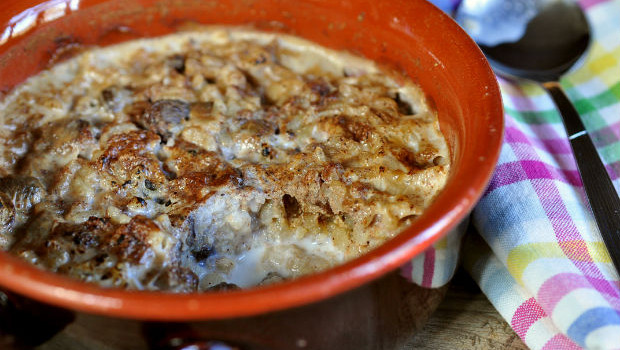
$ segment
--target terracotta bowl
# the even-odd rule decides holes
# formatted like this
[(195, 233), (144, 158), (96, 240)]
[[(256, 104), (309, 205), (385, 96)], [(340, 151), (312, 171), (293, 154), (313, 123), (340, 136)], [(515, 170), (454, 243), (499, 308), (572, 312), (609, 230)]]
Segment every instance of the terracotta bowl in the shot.
[(309, 304), (361, 286), (399, 267), (450, 231), (467, 216), (485, 189), (498, 157), (503, 132), (502, 105), (496, 80), (483, 55), (471, 39), (447, 16), (430, 4), (422, 0), (392, 1), (359, 0), (353, 1), (311, 0), (298, 1), (278, 0), (213, 0), (130, 1), (72, 0), (52, 0), (45, 2), (22, 0), (2, 3), (0, 11), (0, 78), (0, 88), (3, 93), (54, 62), (94, 45), (105, 45), (141, 37), (151, 37), (177, 31), (192, 23), (211, 24), (249, 25), (263, 30), (292, 33), (332, 48), (351, 51), (377, 61), (408, 75), (423, 88), (431, 105), (437, 110), (442, 129), (449, 143), (453, 167), (445, 189), (425, 213), (398, 236), (366, 255), (327, 271), (281, 284), (232, 292), (177, 295), (168, 293), (127, 291), (101, 288), (36, 269), (4, 253), (0, 253), (0, 285), (11, 292), (61, 308), (110, 317), (145, 320), (172, 321), (208, 320), (257, 315)]

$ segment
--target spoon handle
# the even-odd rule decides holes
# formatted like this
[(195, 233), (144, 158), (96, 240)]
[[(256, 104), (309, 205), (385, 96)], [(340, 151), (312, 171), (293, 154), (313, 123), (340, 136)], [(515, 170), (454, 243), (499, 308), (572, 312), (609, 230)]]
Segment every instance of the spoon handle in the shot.
[(560, 112), (573, 152), (583, 184), (585, 192), (591, 207), (596, 222), (604, 242), (608, 250), (617, 272), (620, 272), (620, 199), (591, 139), (586, 130), (575, 108), (566, 96), (559, 83), (555, 82), (549, 82), (542, 84), (553, 99)]

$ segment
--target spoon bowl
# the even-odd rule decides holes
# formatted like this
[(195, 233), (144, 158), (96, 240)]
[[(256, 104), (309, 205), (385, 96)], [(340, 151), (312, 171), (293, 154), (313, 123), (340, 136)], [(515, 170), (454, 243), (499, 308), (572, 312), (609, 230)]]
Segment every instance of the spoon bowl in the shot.
[(520, 77), (540, 82), (557, 81), (570, 69), (577, 66), (576, 63), (586, 54), (590, 41), (590, 28), (583, 12), (577, 3), (564, 1), (543, 1), (538, 8), (538, 12), (529, 22), (522, 37), (517, 42), (507, 42), (492, 46), (484, 45), (479, 45), (496, 71), (505, 76)]

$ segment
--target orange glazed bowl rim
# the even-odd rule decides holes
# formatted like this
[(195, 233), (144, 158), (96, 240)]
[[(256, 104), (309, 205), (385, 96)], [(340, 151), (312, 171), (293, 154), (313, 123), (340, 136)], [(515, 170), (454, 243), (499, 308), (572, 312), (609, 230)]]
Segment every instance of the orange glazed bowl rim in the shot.
[[(483, 193), (492, 174), (500, 151), (503, 132), (503, 111), (497, 80), (480, 50), (461, 28), (448, 16), (425, 0), (375, 2), (371, 0), (337, 2), (326, 0), (303, 0), (289, 4), (284, 0), (252, 0), (236, 4), (230, 0), (206, 2), (196, 0), (178, 1), (139, 0), (120, 6), (116, 0), (52, 0), (45, 2), (26, 0), (4, 4), (0, 11), (1, 34), (0, 39), (0, 90), (5, 92), (45, 66), (44, 62), (59, 46), (59, 39), (84, 45), (107, 44), (139, 37), (155, 36), (174, 31), (179, 22), (195, 22), (206, 24), (250, 25), (261, 29), (295, 34), (329, 47), (353, 51), (407, 74), (426, 91), (428, 101), (437, 111), (441, 126), (451, 147), (452, 169), (447, 185), (427, 210), (400, 234), (374, 250), (344, 264), (322, 272), (278, 284), (236, 291), (181, 294), (104, 288), (39, 269), (5, 252), (0, 252), (0, 286), (33, 299), (73, 310), (115, 317), (147, 320), (178, 321), (216, 319), (254, 315), (299, 306), (324, 299), (357, 287), (397, 268), (444, 236), (467, 216)], [(28, 15), (34, 18), (30, 27), (23, 29), (17, 21)]]

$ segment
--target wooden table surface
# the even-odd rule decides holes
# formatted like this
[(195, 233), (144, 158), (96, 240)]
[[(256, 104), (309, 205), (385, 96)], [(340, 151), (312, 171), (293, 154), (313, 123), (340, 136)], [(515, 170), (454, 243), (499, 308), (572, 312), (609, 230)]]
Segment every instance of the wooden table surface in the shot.
[(406, 349), (460, 350), (477, 349), (528, 349), (488, 300), (468, 274), (460, 268), (449, 286), (443, 288), (446, 294), (443, 300), (422, 329), (417, 333), (407, 345)]
[[(449, 285), (439, 289), (429, 290), (410, 284), (396, 274), (389, 275), (387, 284), (378, 284), (373, 293), (380, 295), (388, 291), (396, 291), (401, 294), (396, 303), (392, 294), (385, 302), (402, 311), (399, 318), (387, 319), (388, 314), (376, 314), (377, 319), (391, 324), (385, 329), (391, 334), (383, 334), (391, 339), (400, 339), (399, 344), (404, 344), (403, 349), (463, 350), (474, 349), (528, 349), (493, 307), (468, 274), (461, 268)], [(37, 349), (93, 349), (93, 347), (81, 347), (76, 343), (76, 339), (82, 339), (79, 326), (68, 326), (65, 330)], [(0, 331), (0, 349), (24, 349), (21, 347), (12, 347), (12, 337), (2, 337)], [(381, 346), (389, 343), (380, 341), (382, 337), (378, 335), (373, 343), (378, 345), (378, 349), (395, 349), (390, 346)], [(102, 348), (111, 349), (115, 346), (106, 346)], [(362, 293), (353, 293), (352, 297)]]

